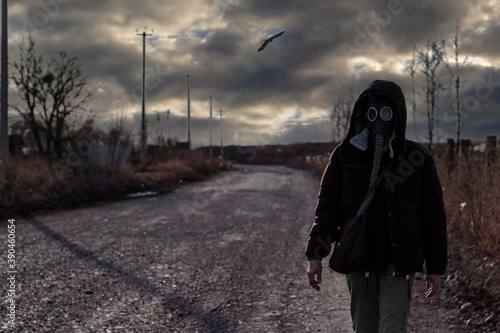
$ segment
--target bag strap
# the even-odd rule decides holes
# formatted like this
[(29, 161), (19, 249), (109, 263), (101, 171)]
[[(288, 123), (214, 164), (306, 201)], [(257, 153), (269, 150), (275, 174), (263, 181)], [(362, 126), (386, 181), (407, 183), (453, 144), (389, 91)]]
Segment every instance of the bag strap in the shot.
[(376, 188), (382, 181), (385, 175), (395, 162), (397, 158), (393, 158), (386, 166), (380, 175), (370, 187), (368, 188), (366, 196), (356, 214), (356, 216), (360, 216), (365, 215), (367, 211), (370, 204), (374, 196), (374, 192)]

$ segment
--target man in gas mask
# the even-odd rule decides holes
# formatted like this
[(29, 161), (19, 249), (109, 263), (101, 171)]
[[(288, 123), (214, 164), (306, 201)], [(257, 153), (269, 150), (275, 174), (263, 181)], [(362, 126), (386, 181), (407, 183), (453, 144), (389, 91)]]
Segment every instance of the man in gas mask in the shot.
[[(424, 145), (405, 139), (406, 119), (406, 106), (404, 96), (399, 86), (391, 81), (375, 80), (365, 89), (355, 102), (347, 136), (333, 152), (322, 178), (314, 222), (311, 228), (305, 251), (309, 264), (307, 273), (310, 285), (320, 291), (322, 268), (321, 260), (330, 254), (331, 244), (338, 241), (344, 222), (356, 216), (366, 216), (365, 223), (367, 239), (362, 245), (367, 247), (367, 255), (364, 261), (345, 275), (351, 297), (351, 313), (354, 332), (405, 332), (410, 305), (414, 273), (422, 270), (425, 263), (427, 289), (426, 298), (436, 294), (447, 265), (446, 219), (441, 187), (432, 156)], [(379, 184), (371, 194), (367, 194), (367, 189), (374, 183)], [(380, 182), (374, 182), (385, 168)]]

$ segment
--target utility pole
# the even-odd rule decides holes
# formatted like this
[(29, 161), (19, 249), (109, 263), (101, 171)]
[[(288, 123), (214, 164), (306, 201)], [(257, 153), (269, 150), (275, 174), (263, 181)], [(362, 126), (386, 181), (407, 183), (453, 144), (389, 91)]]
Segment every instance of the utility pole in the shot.
[(1, 46), (1, 101), (0, 112), (1, 116), (0, 123), (0, 172), (3, 174), (7, 172), (8, 168), (9, 149), (8, 126), (8, 42), (7, 19), (7, 0), (2, 0), (2, 13)]
[(211, 158), (213, 157), (212, 146), (212, 97), (210, 97), (210, 120), (209, 124), (210, 130), (210, 140), (209, 157)]
[(167, 115), (167, 133), (168, 135), (167, 144), (169, 147), (171, 143), (170, 138), (170, 121), (169, 119), (170, 111), (169, 109), (166, 111)]
[(187, 78), (187, 100), (188, 118), (188, 140), (187, 144), (188, 146), (188, 150), (192, 149), (191, 148), (190, 128), (191, 124), (190, 113), (190, 89), (189, 80), (190, 76), (188, 73)]
[(142, 99), (142, 113), (141, 136), (141, 166), (145, 166), (146, 156), (146, 143), (147, 139), (146, 135), (145, 112), (145, 42), (146, 36), (150, 36), (153, 34), (147, 34), (145, 31), (141, 34), (136, 34), (143, 37), (143, 68)]
[(163, 142), (164, 142), (163, 135), (163, 125), (162, 127), (160, 112), (156, 111), (155, 110), (156, 116), (157, 125), (156, 129), (157, 139), (157, 143), (158, 145), (160, 150), (162, 150)]
[(223, 111), (221, 110), (219, 111), (220, 115), (220, 132), (221, 130), (220, 137), (220, 141), (221, 139), (220, 145), (220, 149), (221, 153), (220, 154), (222, 159), (224, 158), (223, 151), (223, 132), (222, 119), (222, 115)]

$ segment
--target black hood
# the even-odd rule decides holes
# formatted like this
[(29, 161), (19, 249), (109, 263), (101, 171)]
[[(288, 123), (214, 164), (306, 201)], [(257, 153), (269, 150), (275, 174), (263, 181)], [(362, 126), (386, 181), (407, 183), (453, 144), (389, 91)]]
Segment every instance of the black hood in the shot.
[(354, 136), (362, 131), (366, 125), (365, 115), (367, 103), (370, 97), (382, 97), (391, 102), (392, 105), (390, 105), (393, 110), (395, 118), (395, 131), (396, 137), (392, 143), (395, 155), (397, 155), (405, 150), (405, 135), (407, 116), (406, 102), (401, 88), (395, 83), (391, 81), (381, 80), (375, 80), (369, 84), (367, 88), (359, 95), (354, 105), (350, 123), (350, 127), (347, 135), (341, 145), (345, 148), (351, 145), (349, 141)]

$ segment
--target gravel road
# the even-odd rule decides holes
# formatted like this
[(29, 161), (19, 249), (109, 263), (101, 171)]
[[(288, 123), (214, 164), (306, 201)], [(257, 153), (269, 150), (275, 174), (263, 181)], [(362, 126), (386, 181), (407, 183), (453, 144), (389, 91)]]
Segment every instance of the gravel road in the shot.
[[(16, 315), (14, 328), (7, 323), (7, 282), (1, 290), (0, 329), (6, 332), (351, 332), (348, 295), (344, 276), (324, 269), (322, 291), (317, 292), (308, 286), (303, 248), (313, 217), (319, 183), (309, 173), (278, 166), (241, 166), (235, 171), (225, 172), (205, 182), (189, 185), (165, 195), (136, 198), (84, 208), (37, 216), (16, 222)], [(416, 286), (415, 300), (410, 321), (410, 332), (459, 332), (445, 327), (448, 314), (438, 298), (431, 302), (422, 300), (423, 289)], [(3, 253), (0, 267), (5, 281), (7, 277), (7, 225), (2, 223), (0, 238)], [(417, 284), (423, 285), (423, 280), (416, 280)]]

